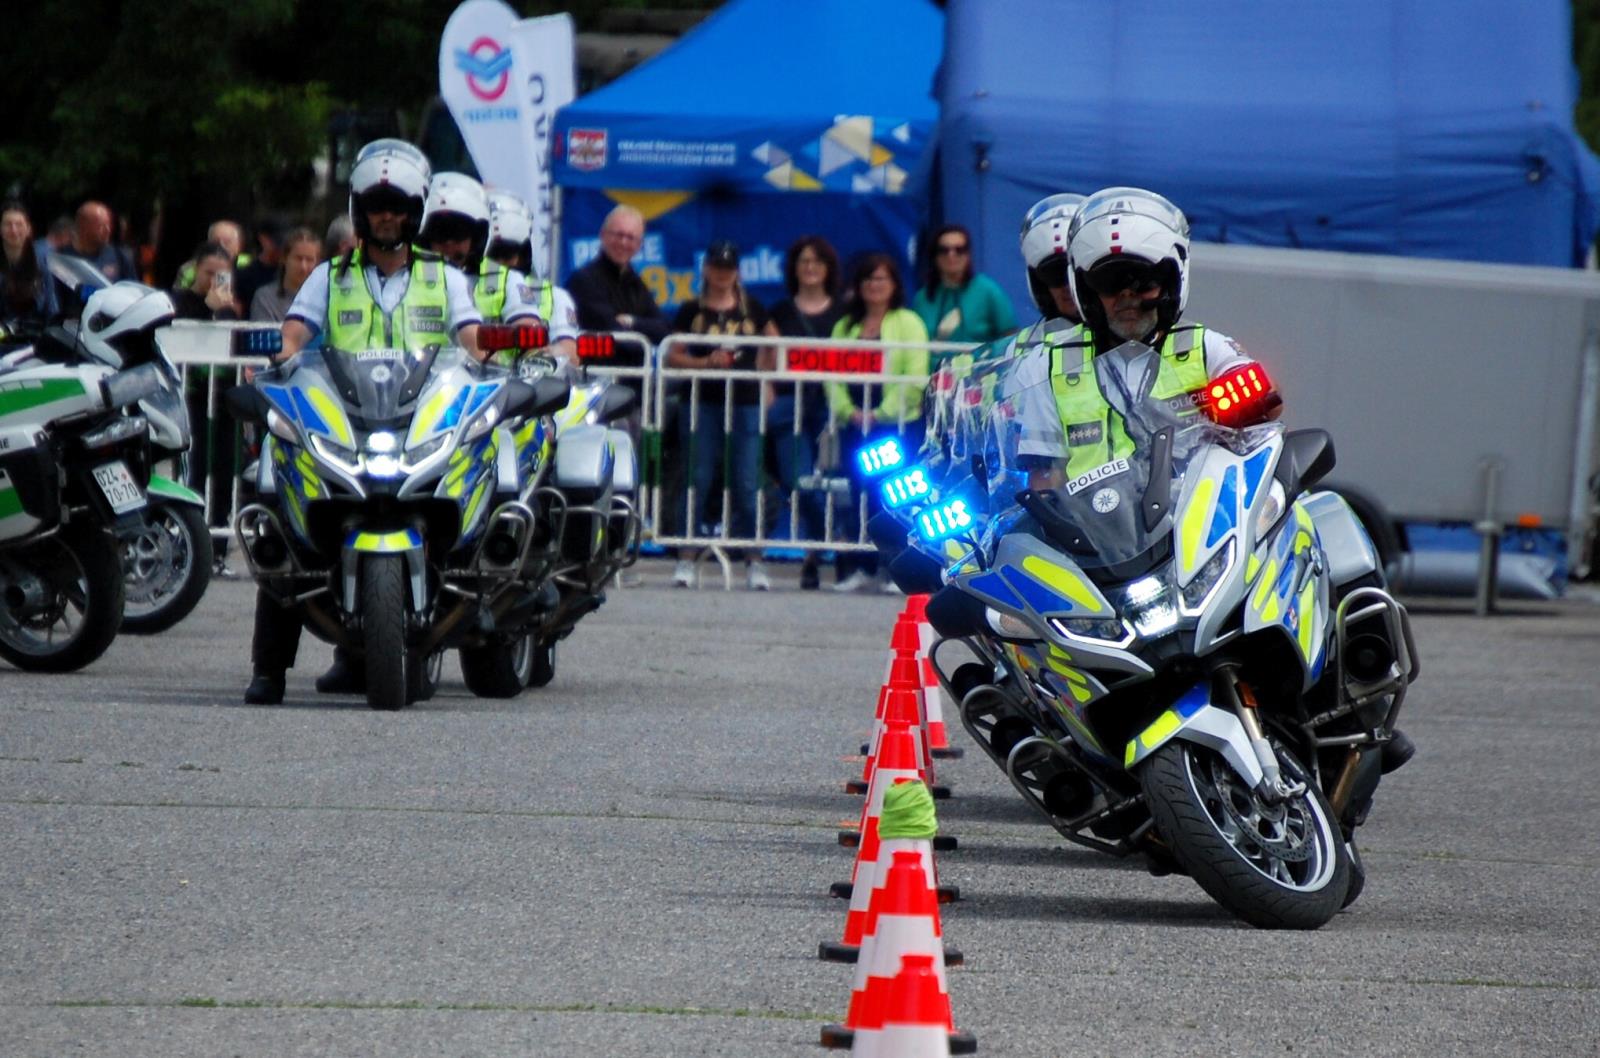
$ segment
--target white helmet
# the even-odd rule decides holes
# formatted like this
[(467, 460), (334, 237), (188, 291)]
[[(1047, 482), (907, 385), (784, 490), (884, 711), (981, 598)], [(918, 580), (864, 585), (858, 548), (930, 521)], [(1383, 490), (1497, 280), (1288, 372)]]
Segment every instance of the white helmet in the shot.
[(488, 191), (490, 212), (489, 251), (491, 257), (526, 254), (531, 261), (531, 240), (533, 228), (533, 220), (531, 212), (522, 198), (508, 191), (496, 189)]
[(1151, 191), (1129, 187), (1113, 187), (1096, 192), (1082, 203), (1069, 231), (1070, 285), (1086, 323), (1095, 331), (1107, 330), (1106, 315), (1095, 290), (1113, 293), (1139, 281), (1158, 284), (1161, 294), (1156, 304), (1158, 332), (1169, 329), (1181, 316), (1187, 301), (1190, 240), (1190, 227), (1183, 213), (1167, 199)]
[(122, 281), (95, 292), (85, 304), (77, 334), (78, 342), (85, 352), (100, 362), (119, 370), (131, 361), (135, 365), (147, 361), (153, 353), (154, 330), (171, 322), (175, 316), (175, 306), (167, 293), (134, 281)]
[(404, 210), (407, 220), (402, 230), (401, 244), (415, 239), (420, 228), (432, 168), (425, 155), (415, 146), (399, 139), (386, 138), (370, 142), (359, 151), (350, 176), (350, 215), (358, 236), (366, 240), (373, 239), (366, 214), (368, 208), (387, 199), (389, 203)]
[(1030, 291), (1037, 307), (1046, 318), (1056, 317), (1061, 313), (1049, 291), (1050, 287), (1068, 286), (1068, 237), (1071, 224), (1085, 196), (1071, 193), (1059, 193), (1048, 196), (1034, 204), (1024, 216), (1019, 239)]
[(430, 245), (444, 239), (468, 238), (472, 241), (467, 257), (468, 270), (474, 272), (487, 244), (490, 225), (490, 210), (488, 198), (481, 183), (466, 174), (454, 172), (445, 172), (434, 175), (429, 185), (420, 234), (422, 241)]

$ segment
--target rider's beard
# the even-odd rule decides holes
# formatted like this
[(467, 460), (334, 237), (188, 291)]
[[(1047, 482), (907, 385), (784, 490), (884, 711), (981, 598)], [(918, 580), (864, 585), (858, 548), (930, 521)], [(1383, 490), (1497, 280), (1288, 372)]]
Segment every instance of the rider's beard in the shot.
[(1117, 309), (1108, 314), (1108, 327), (1115, 336), (1124, 341), (1142, 341), (1156, 328), (1158, 320), (1156, 310), (1153, 305), (1136, 316), (1125, 316), (1120, 310), (1120, 302)]

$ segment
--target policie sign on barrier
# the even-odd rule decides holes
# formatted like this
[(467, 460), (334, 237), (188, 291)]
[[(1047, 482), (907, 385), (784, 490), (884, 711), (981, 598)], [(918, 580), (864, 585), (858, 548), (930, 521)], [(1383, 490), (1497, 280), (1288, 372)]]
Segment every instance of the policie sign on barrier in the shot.
[(883, 352), (879, 350), (795, 347), (787, 350), (787, 371), (795, 372), (870, 374), (881, 374), (883, 370)]

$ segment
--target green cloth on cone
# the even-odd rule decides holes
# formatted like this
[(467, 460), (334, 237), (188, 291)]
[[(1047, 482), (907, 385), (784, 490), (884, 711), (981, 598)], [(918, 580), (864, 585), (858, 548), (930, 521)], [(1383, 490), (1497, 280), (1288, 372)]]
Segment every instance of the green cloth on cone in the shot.
[(937, 833), (937, 823), (933, 797), (925, 784), (916, 780), (892, 784), (884, 793), (878, 831), (881, 839), (933, 839)]

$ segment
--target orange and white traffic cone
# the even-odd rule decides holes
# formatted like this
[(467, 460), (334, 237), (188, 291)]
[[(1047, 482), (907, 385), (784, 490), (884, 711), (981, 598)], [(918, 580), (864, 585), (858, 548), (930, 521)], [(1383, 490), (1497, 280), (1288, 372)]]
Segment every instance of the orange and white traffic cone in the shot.
[[(920, 739), (920, 726), (898, 716), (884, 724), (884, 734), (880, 740), (869, 781), (868, 794), (857, 829), (838, 831), (838, 843), (845, 847), (859, 847), (864, 844), (869, 823), (875, 830), (877, 813), (881, 811), (882, 791), (900, 780), (915, 779), (928, 785), (935, 797), (939, 788), (931, 786), (926, 766), (927, 762)], [(957, 838), (949, 835), (940, 835), (935, 839), (934, 848), (940, 851), (949, 851), (958, 847)], [(878, 773), (888, 768), (891, 772), (886, 782), (879, 784)], [(891, 740), (897, 731), (903, 736), (903, 741)], [(899, 708), (907, 708), (903, 700)]]
[(925, 595), (909, 596), (905, 614), (916, 620), (919, 634), (918, 656), (924, 695), (924, 705), (928, 720), (928, 740), (932, 756), (939, 758), (961, 758), (965, 751), (950, 744), (944, 714), (954, 711), (955, 706), (941, 686), (932, 661), (932, 649), (938, 635), (926, 619), (926, 608), (929, 597)]
[[(884, 811), (884, 857), (880, 860), (878, 883), (873, 889), (859, 953), (851, 1003), (844, 1024), (825, 1026), (821, 1039), (826, 1046), (843, 1047), (879, 1032), (891, 1010), (886, 1004), (888, 990), (904, 956), (927, 957), (940, 994), (944, 995), (944, 965), (960, 965), (961, 953), (944, 947), (933, 880), (933, 858), (930, 839), (937, 830), (932, 798), (919, 783), (903, 783), (888, 791)], [(947, 1033), (951, 1031), (947, 997), (941, 1027)]]
[(969, 1034), (954, 1030), (949, 996), (936, 972), (936, 958), (924, 955), (904, 955), (899, 971), (890, 982), (884, 1004), (882, 1027), (875, 1032), (857, 1033), (851, 1055), (869, 1058), (941, 1058), (948, 1055), (972, 1054), (977, 1050), (976, 1039)]

